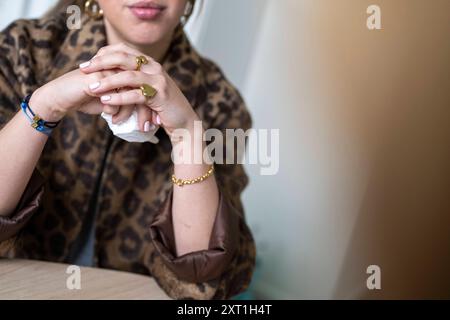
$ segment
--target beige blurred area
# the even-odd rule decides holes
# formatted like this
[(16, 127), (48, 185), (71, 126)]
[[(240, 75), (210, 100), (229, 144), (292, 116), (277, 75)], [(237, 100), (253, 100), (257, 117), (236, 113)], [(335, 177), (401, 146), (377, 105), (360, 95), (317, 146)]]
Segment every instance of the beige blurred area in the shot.
[[(382, 30), (370, 32), (357, 27), (354, 20), (342, 18), (346, 11), (371, 2), (363, 1), (319, 1), (321, 6), (326, 6), (329, 13), (328, 22), (320, 25), (329, 41), (329, 47), (323, 50), (334, 54), (327, 57), (337, 96), (346, 91), (348, 97), (342, 99), (340, 108), (336, 108), (335, 118), (347, 125), (352, 134), (360, 136), (362, 144), (370, 150), (369, 174), (367, 184), (351, 235), (341, 272), (336, 287), (335, 297), (370, 298), (450, 298), (450, 15), (450, 1), (444, 0), (423, 1), (417, 0), (376, 1), (382, 9)], [(375, 264), (381, 268), (381, 290), (368, 291), (365, 282), (368, 276), (365, 272), (365, 267)]]

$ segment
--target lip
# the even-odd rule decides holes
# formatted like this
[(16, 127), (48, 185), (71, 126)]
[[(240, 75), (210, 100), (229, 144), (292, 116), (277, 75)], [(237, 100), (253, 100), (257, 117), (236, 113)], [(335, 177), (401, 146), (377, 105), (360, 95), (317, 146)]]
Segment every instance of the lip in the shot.
[(160, 15), (166, 8), (165, 6), (160, 5), (153, 1), (140, 1), (128, 6), (128, 7), (133, 14), (135, 16), (139, 19), (144, 20), (152, 20), (157, 19)]

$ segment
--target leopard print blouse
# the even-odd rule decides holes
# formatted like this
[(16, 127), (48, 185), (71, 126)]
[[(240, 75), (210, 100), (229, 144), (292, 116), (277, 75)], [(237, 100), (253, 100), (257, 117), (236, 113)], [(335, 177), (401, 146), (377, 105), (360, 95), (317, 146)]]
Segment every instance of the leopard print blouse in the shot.
[[(172, 182), (171, 142), (163, 130), (158, 131), (159, 144), (129, 143), (114, 136), (103, 119), (97, 116), (74, 112), (66, 116), (48, 140), (43, 153), (15, 212), (7, 217), (0, 217), (0, 257), (35, 259), (70, 263), (70, 254), (87, 220), (91, 218), (95, 227), (94, 262), (95, 267), (123, 270), (152, 276), (170, 297), (178, 299), (226, 299), (244, 290), (250, 282), (255, 262), (255, 248), (253, 239), (245, 220), (240, 195), (249, 181), (241, 165), (216, 165), (216, 175), (220, 192), (220, 202), (208, 250), (192, 253), (179, 257), (174, 256), (174, 240), (171, 216)], [(42, 85), (76, 68), (79, 64), (92, 58), (100, 48), (107, 45), (103, 21), (84, 18), (83, 27), (78, 30), (68, 30), (63, 15), (36, 20), (17, 20), (0, 33), (0, 130), (19, 111), (21, 99)], [(223, 131), (227, 128), (248, 130), (251, 125), (251, 118), (237, 90), (228, 82), (215, 64), (199, 55), (190, 44), (182, 29), (177, 28), (163, 66), (184, 93), (207, 128), (216, 128)]]

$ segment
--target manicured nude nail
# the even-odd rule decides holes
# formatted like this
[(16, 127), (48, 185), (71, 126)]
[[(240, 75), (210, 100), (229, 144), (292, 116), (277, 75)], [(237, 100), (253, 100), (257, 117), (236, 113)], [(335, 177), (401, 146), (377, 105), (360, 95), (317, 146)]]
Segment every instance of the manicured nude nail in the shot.
[(101, 99), (101, 101), (106, 102), (106, 101), (110, 101), (111, 100), (111, 96), (102, 96)]
[(144, 132), (149, 132), (150, 130), (150, 122), (148, 121), (147, 120), (144, 124)]
[(85, 62), (79, 65), (79, 67), (83, 69), (84, 68), (88, 67), (91, 63), (92, 62), (88, 61), (86, 62)]
[(161, 125), (161, 120), (159, 115), (157, 115), (156, 118), (156, 123), (159, 125)]
[(99, 86), (100, 88), (100, 82), (96, 82), (91, 84), (90, 83), (89, 88), (92, 90), (94, 90), (98, 88)]

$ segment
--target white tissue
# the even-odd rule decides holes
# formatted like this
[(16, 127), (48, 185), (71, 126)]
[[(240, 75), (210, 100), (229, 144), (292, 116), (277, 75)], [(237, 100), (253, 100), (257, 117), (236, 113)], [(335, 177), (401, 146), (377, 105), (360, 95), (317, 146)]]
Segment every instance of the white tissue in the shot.
[(156, 128), (147, 132), (143, 132), (139, 130), (137, 113), (136, 109), (131, 115), (129, 119), (120, 123), (114, 124), (112, 122), (112, 117), (110, 114), (102, 113), (101, 116), (104, 120), (105, 119), (114, 135), (120, 138), (129, 142), (133, 142), (142, 143), (147, 141), (155, 144), (159, 142), (159, 139), (155, 135), (160, 126), (156, 126)]

